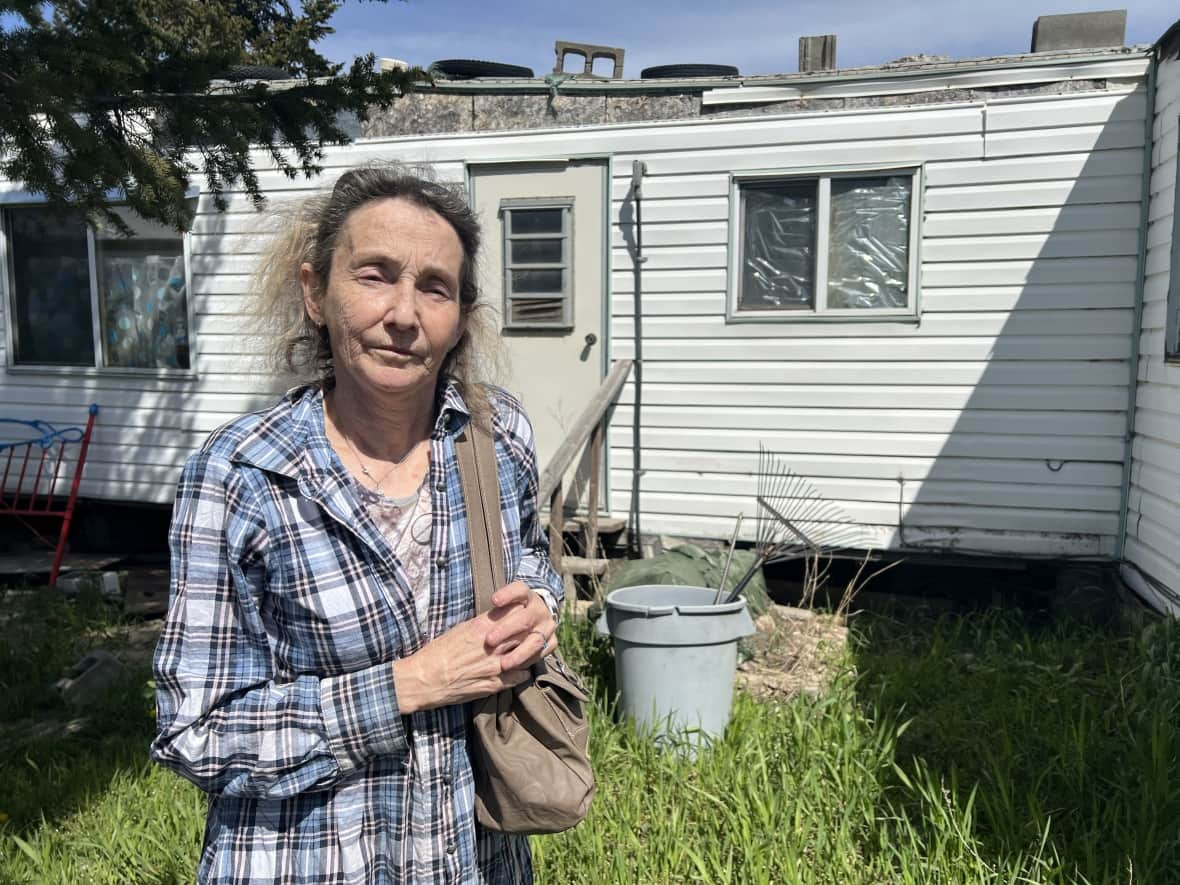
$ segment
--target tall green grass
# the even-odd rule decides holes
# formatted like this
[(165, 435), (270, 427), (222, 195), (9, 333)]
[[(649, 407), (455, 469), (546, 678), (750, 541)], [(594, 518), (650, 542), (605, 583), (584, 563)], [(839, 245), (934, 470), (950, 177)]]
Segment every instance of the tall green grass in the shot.
[[(590, 673), (595, 690), (591, 743), (600, 788), (588, 820), (570, 833), (533, 839), (538, 883), (607, 883), (1163, 883), (1180, 882), (1180, 747), (1174, 732), (1180, 705), (1180, 628), (1164, 622), (1130, 638), (1078, 626), (1032, 626), (1016, 612), (895, 620), (875, 616), (854, 627), (854, 645), (831, 692), (820, 698), (769, 704), (738, 694), (728, 735), (693, 759), (659, 749), (610, 716), (612, 665), (609, 646), (583, 624), (562, 625), (566, 653)], [(203, 827), (204, 799), (194, 787), (145, 761), (153, 729), (143, 671), (131, 673), (79, 733), (43, 739), (29, 734), (28, 720), (67, 716), (37, 691), (119, 618), (93, 598), (72, 603), (46, 594), (0, 627), (0, 811), (0, 883), (166, 883), (191, 881)]]
[[(907, 725), (883, 704), (871, 709), (857, 697), (858, 682), (849, 672), (821, 699), (766, 704), (738, 694), (727, 736), (694, 759), (663, 750), (610, 717), (607, 696), (598, 694), (590, 743), (600, 787), (588, 819), (571, 833), (533, 839), (539, 882), (578, 883), (625, 882), (676, 883), (883, 883), (1026, 882), (1051, 880), (1056, 865), (1040, 843), (1001, 853), (985, 854), (975, 831), (972, 804), (954, 802), (928, 771), (908, 775), (896, 766), (897, 747)], [(593, 663), (606, 657), (595, 640), (570, 629), (564, 644)]]
[[(876, 620), (860, 632), (855, 654), (862, 671), (857, 691), (869, 710), (889, 710), (910, 722), (897, 747), (897, 764), (902, 772), (920, 772), (944, 785), (951, 803), (962, 808), (971, 798), (975, 834), (985, 852), (1000, 853), (1034, 845), (1047, 833), (1047, 848), (1059, 859), (1054, 881), (1180, 883), (1180, 689), (1180, 623), (1164, 620), (1128, 637), (1077, 624), (1030, 624), (1018, 612), (993, 612), (935, 619), (916, 629), (913, 621)], [(916, 810), (907, 798), (904, 809), (912, 819)]]

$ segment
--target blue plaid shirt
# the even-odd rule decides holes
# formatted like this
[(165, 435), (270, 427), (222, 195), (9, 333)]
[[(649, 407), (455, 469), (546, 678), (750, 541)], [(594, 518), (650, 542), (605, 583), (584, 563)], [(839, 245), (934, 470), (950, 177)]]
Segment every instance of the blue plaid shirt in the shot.
[[(466, 746), (469, 707), (457, 705), (402, 716), (397, 705), (391, 663), (474, 614), (466, 519), (453, 440), (471, 416), (453, 384), (446, 386), (431, 440), (430, 484), (433, 498), (431, 597), (426, 630), (418, 628), (411, 587), (389, 544), (370, 518), (324, 432), (322, 395), (313, 388), (295, 389), (270, 409), (241, 417), (218, 430), (186, 464), (179, 484), (171, 529), (172, 575), (170, 608), (155, 658), (159, 731), (151, 749), (153, 758), (189, 779), (209, 794), (209, 810), (198, 880), (210, 883), (529, 883), (533, 879), (527, 839), (485, 831), (474, 820), (472, 772)], [(501, 490), (506, 574), (561, 598), (562, 586), (548, 559), (537, 511), (537, 472), (531, 427), (518, 401), (493, 390), (493, 420)]]

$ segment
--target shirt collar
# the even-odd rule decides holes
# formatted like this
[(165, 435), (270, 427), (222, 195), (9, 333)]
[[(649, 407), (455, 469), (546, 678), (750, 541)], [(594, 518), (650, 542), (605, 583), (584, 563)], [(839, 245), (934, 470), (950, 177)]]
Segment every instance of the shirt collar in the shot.
[[(233, 459), (268, 471), (318, 484), (328, 474), (333, 472), (332, 448), (324, 429), (323, 389), (314, 385), (295, 387), (286, 393), (275, 407), (264, 413), (260, 422), (234, 452)], [(433, 436), (438, 438), (459, 433), (472, 415), (454, 379), (448, 379), (440, 389), (438, 410)]]

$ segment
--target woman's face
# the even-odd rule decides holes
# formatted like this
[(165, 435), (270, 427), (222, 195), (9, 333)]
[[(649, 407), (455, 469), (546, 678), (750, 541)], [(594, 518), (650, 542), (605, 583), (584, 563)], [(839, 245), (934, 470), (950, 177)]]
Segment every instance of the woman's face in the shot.
[(460, 339), (465, 327), (459, 291), (464, 255), (460, 239), (451, 225), (435, 212), (400, 198), (383, 198), (363, 205), (348, 216), (339, 236), (329, 273), (321, 292), (309, 263), (300, 268), (306, 311), (315, 322), (328, 326), (337, 385), (352, 385), (372, 394), (433, 396), (438, 374), (447, 356)]

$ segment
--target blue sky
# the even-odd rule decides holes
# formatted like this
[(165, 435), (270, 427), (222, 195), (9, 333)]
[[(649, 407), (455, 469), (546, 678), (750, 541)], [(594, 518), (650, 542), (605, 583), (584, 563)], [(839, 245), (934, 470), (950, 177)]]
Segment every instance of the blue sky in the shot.
[[(879, 63), (922, 52), (959, 58), (1028, 51), (1033, 22), (1038, 15), (1117, 8), (1117, 3), (1070, 0), (973, 0), (894, 0), (884, 3), (873, 0), (759, 0), (726, 5), (718, 0), (508, 0), (499, 3), (474, 0), (391, 0), (387, 3), (348, 0), (333, 21), (338, 32), (321, 43), (324, 54), (340, 62), (368, 51), (426, 66), (441, 58), (476, 58), (527, 65), (541, 75), (553, 70), (555, 39), (620, 46), (626, 50), (624, 76), (637, 77), (643, 67), (664, 63), (693, 62), (733, 64), (744, 74), (795, 72), (799, 35), (836, 33), (838, 64), (843, 67)], [(1128, 7), (1127, 43), (1153, 43), (1180, 14), (1180, 5), (1173, 0), (1142, 0)]]

